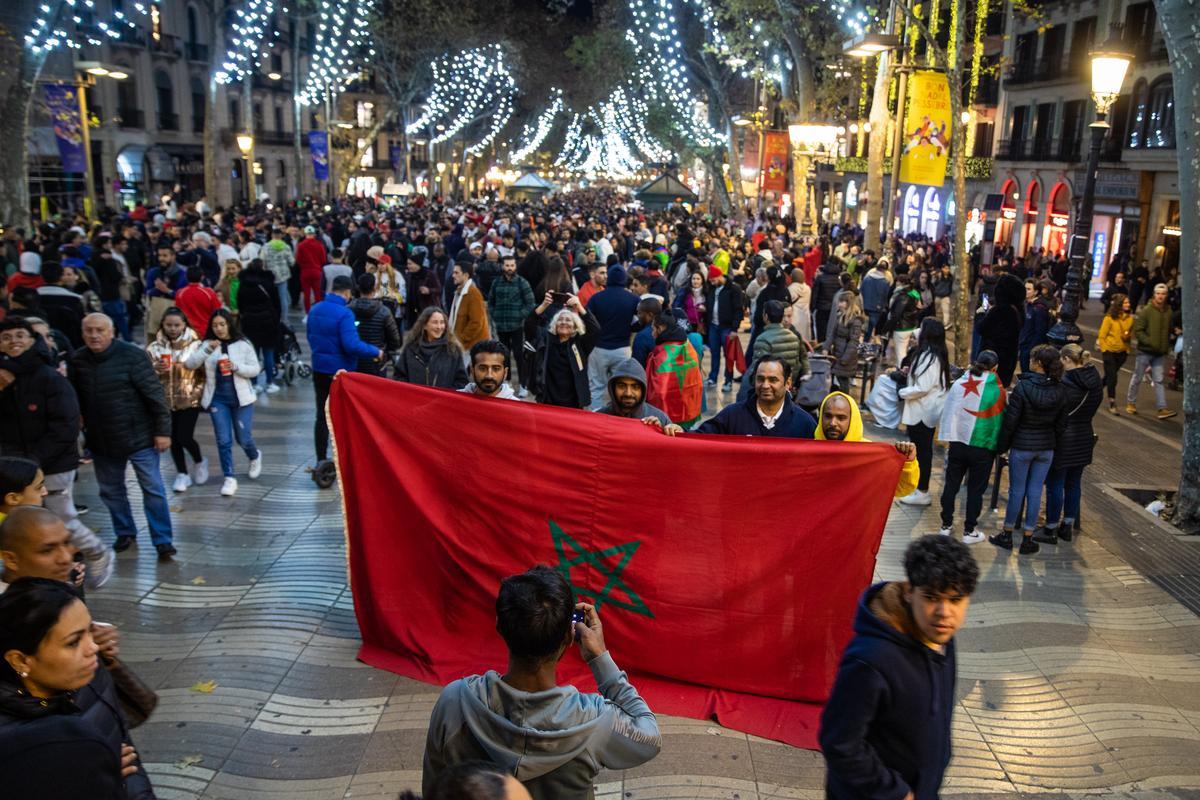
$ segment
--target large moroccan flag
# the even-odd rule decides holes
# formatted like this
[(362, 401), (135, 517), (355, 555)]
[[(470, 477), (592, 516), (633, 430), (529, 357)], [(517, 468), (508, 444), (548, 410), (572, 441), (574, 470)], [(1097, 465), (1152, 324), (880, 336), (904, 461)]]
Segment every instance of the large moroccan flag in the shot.
[[(369, 664), (437, 684), (506, 665), (506, 649), (495, 629), (495, 599), (501, 579), (541, 562), (555, 566), (599, 609), (610, 651), (656, 712), (710, 719), (745, 732), (815, 748), (818, 717), (851, 630), (857, 596), (869, 582), (902, 458), (890, 445), (694, 435), (669, 438), (638, 421), (501, 399), (485, 398), (344, 373), (333, 382), (329, 405), (345, 507), (353, 594), (363, 641), (360, 658)], [(559, 679), (593, 691), (589, 672), (573, 647), (560, 664)]]

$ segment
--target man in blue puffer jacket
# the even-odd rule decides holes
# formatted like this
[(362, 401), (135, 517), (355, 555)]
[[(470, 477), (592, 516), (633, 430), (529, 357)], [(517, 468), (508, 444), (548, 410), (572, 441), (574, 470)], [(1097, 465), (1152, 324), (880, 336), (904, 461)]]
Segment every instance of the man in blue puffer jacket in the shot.
[(331, 282), (331, 292), (312, 307), (307, 319), (307, 337), (312, 355), (313, 381), (316, 392), (316, 416), (314, 429), (315, 451), (318, 464), (327, 460), (329, 434), (325, 413), (325, 407), (333, 377), (340, 371), (355, 371), (358, 359), (381, 359), (383, 354), (380, 349), (363, 341), (358, 335), (354, 313), (348, 306), (352, 291), (351, 277), (339, 275)]

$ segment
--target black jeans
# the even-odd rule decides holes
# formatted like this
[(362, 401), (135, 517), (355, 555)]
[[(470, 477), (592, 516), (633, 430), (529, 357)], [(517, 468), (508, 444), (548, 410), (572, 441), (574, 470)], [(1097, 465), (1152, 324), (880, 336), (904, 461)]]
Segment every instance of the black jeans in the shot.
[(312, 377), (315, 390), (316, 408), (316, 415), (314, 429), (315, 452), (318, 462), (327, 460), (329, 437), (325, 408), (334, 375), (314, 372)]
[(941, 497), (941, 526), (948, 528), (952, 526), (957, 494), (964, 476), (967, 480), (967, 496), (965, 525), (964, 530), (968, 532), (974, 531), (977, 525), (995, 456), (995, 451), (958, 442), (950, 442), (948, 449), (943, 491)]
[(929, 488), (931, 473), (933, 448), (935, 429), (921, 423), (907, 425), (907, 432), (910, 439), (917, 447), (917, 459), (920, 471), (918, 486), (918, 491), (927, 492)]
[(509, 332), (498, 332), (499, 339), (509, 350), (513, 364), (510, 365), (510, 369), (515, 369), (519, 379), (520, 386), (527, 388), (530, 368), (528, 355), (524, 349), (524, 331), (522, 327)]
[(186, 453), (191, 455), (195, 463), (199, 463), (202, 459), (201, 450), (195, 439), (194, 432), (200, 412), (199, 407), (173, 411), (171, 413), (171, 455), (178, 474), (187, 474)]
[(1102, 357), (1104, 369), (1104, 378), (1107, 395), (1110, 401), (1115, 399), (1120, 369), (1127, 360), (1128, 352), (1114, 352), (1102, 351)]

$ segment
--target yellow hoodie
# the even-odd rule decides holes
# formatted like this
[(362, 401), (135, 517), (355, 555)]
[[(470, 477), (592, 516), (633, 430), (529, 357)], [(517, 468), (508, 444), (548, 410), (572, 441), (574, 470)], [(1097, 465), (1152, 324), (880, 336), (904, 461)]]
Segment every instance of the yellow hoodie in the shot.
[[(863, 423), (858, 405), (850, 395), (839, 391), (835, 391), (826, 396), (822, 402), (817, 417), (817, 425), (814, 437), (817, 440), (825, 440), (821, 422), (825, 403), (831, 398), (840, 396), (847, 401), (851, 410), (851, 416), (849, 426), (845, 436), (842, 441), (851, 442), (867, 442), (863, 435)], [(894, 497), (903, 497), (914, 491), (918, 485), (919, 475), (919, 465), (915, 459), (906, 461), (903, 465), (897, 485), (894, 492)]]

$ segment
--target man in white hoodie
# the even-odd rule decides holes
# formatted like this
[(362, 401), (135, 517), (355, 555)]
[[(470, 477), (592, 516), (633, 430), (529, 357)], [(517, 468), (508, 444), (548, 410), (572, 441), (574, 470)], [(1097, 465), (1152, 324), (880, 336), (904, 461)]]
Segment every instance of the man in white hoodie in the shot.
[[(517, 778), (535, 800), (590, 800), (593, 796), (593, 781), (601, 769), (624, 770), (645, 763), (659, 754), (661, 737), (654, 714), (616, 665), (605, 647), (601, 623), (593, 605), (577, 602), (572, 588), (559, 571), (543, 565), (503, 580), (496, 603), (497, 629), (509, 649), (507, 672), (502, 675), (493, 671), (456, 680), (443, 690), (431, 715), (423, 764), (423, 793), (428, 797), (440, 774), (452, 765), (469, 760), (488, 760)], [(574, 687), (556, 684), (556, 665), (575, 640), (597, 683), (599, 694), (583, 694)]]
[(471, 382), (457, 391), (479, 396), (506, 399), (519, 399), (508, 381), (510, 352), (504, 344), (496, 340), (485, 339), (472, 346), (468, 354)]

